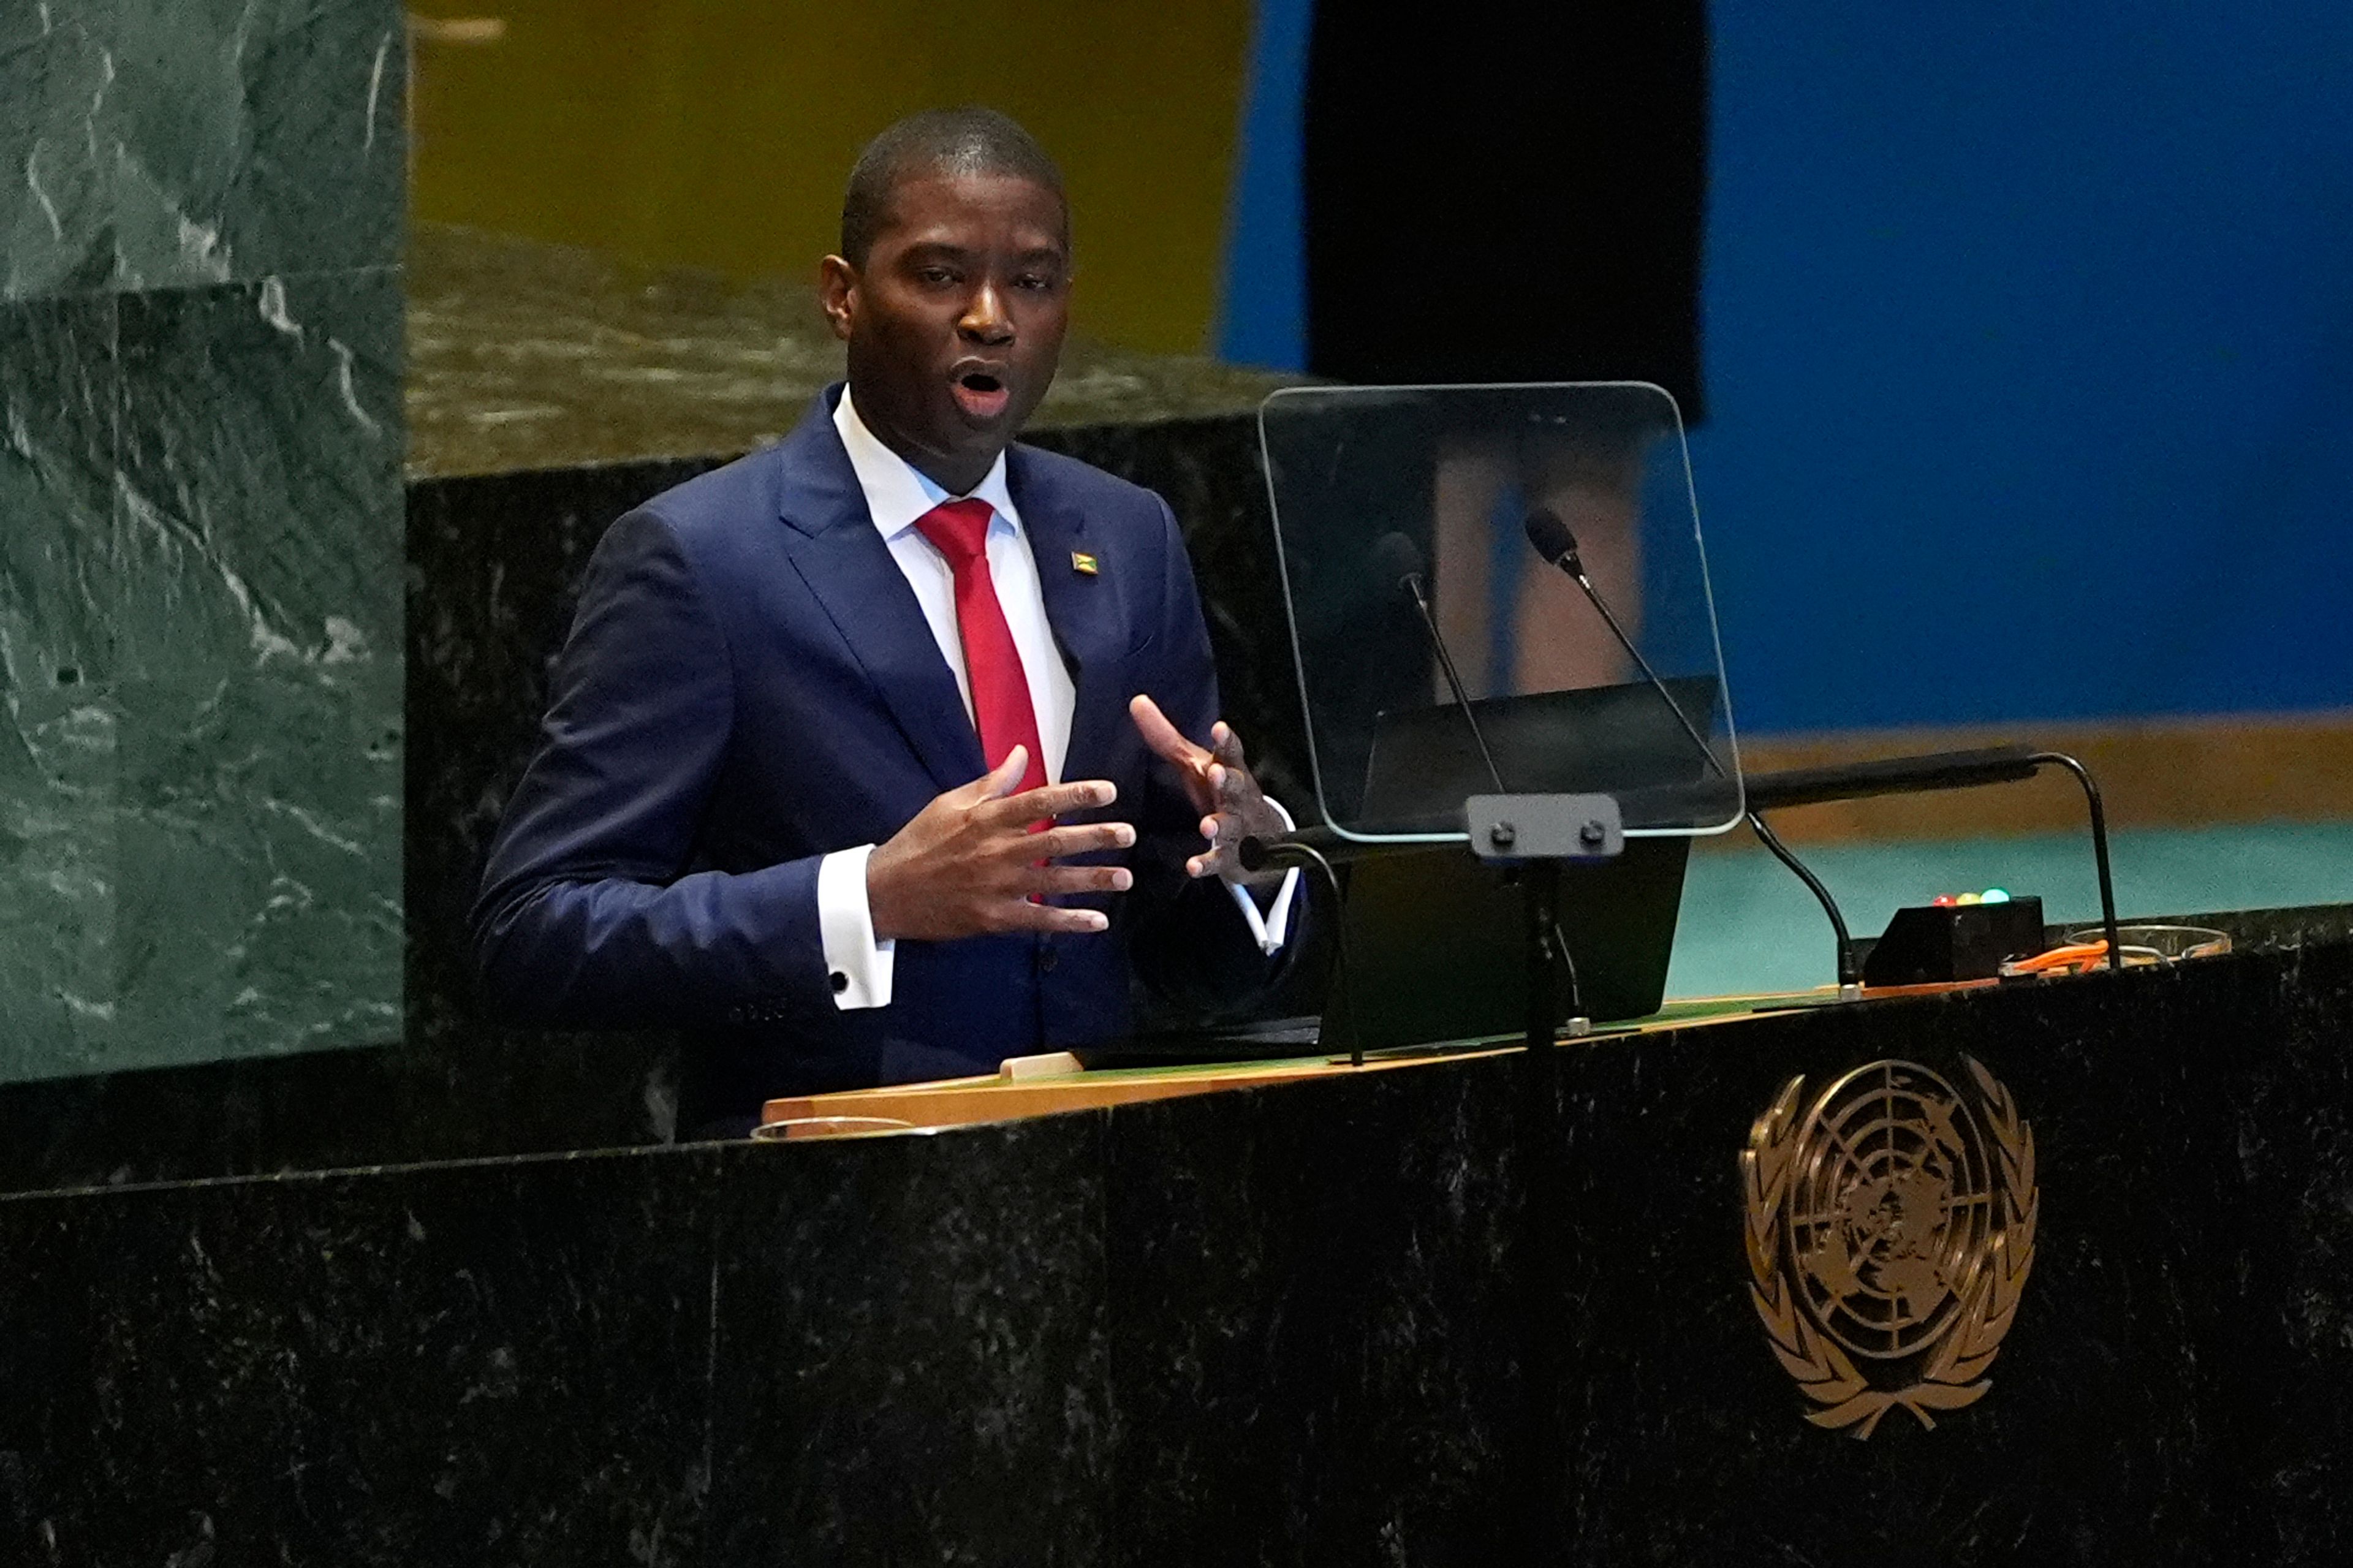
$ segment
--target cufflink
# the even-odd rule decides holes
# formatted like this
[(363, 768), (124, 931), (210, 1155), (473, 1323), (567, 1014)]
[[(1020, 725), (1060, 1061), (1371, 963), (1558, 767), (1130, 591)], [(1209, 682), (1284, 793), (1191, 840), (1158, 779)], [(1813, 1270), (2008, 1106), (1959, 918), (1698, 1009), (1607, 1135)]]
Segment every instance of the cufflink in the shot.
[(844, 972), (836, 971), (830, 973), (829, 981), (831, 989), (834, 994), (839, 994), (845, 993), (849, 989), (849, 982), (848, 975)]

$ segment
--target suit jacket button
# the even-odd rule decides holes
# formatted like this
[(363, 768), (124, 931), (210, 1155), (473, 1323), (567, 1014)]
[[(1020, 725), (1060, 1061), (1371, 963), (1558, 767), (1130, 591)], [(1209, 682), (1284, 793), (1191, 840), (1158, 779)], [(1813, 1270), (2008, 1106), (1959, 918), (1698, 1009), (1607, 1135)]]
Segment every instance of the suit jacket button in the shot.
[(837, 994), (844, 994), (848, 989), (850, 983), (846, 973), (836, 971), (830, 973), (829, 982), (832, 992)]

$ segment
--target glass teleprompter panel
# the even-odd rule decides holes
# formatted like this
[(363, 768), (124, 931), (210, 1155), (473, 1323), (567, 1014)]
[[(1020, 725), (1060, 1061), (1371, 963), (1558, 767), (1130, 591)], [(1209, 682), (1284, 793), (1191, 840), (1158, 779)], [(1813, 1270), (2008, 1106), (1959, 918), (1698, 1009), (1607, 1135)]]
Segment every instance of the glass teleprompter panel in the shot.
[(1464, 796), (1490, 793), (1604, 793), (1618, 798), (1630, 837), (1708, 834), (1729, 828), (1743, 814), (1739, 764), (1680, 414), (1667, 392), (1641, 382), (1471, 386), (1291, 388), (1267, 398), (1259, 419), (1321, 815), (1348, 837), (1440, 840), (1461, 837)]

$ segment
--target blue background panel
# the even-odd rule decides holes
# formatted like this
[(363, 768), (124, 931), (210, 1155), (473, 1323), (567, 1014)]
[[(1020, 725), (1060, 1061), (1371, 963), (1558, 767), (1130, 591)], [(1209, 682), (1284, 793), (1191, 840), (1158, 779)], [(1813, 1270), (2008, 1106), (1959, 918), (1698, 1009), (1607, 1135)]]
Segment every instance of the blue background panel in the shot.
[[(2342, 503), (2353, 466), (2353, 8), (2317, 0), (2118, 7), (1989, 5), (1963, 10), (1752, 2), (1715, 5), (1711, 190), (1702, 310), (1710, 419), (1692, 445), (1738, 717), (1751, 733), (2063, 718), (2331, 709), (2353, 703), (2353, 544)], [(1230, 359), (1299, 363), (1297, 125), (1304, 0), (1262, 0), (1219, 342)]]

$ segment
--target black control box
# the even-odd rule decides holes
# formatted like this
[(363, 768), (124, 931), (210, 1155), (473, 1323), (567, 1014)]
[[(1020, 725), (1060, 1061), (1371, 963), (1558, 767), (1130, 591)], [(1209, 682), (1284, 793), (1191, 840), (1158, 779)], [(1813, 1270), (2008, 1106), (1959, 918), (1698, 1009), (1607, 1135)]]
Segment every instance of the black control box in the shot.
[(2046, 950), (2042, 906), (2039, 897), (2021, 897), (2003, 902), (1901, 908), (1865, 957), (1861, 970), (1863, 985), (1875, 987), (1994, 978), (2004, 961), (2032, 956)]

